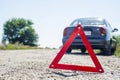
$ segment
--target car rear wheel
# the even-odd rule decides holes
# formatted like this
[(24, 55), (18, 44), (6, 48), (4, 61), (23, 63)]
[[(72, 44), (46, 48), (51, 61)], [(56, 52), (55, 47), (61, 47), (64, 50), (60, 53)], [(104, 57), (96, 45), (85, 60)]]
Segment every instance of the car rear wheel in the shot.
[(72, 49), (70, 48), (69, 47), (67, 51), (65, 52), (70, 53), (71, 53)]
[(106, 55), (112, 55), (111, 50), (107, 50), (109, 51), (105, 50), (103, 53)]
[(102, 55), (109, 55), (107, 56), (112, 55), (114, 54), (111, 52), (111, 47), (110, 45), (108, 49), (103, 49), (102, 51)]
[(112, 45), (111, 47), (112, 44), (111, 43), (107, 45), (107, 48), (103, 49), (102, 50), (102, 55), (109, 55), (107, 56), (112, 55), (114, 54), (111, 52)]
[(85, 53), (86, 49), (84, 48), (82, 48), (81, 51), (81, 53)]

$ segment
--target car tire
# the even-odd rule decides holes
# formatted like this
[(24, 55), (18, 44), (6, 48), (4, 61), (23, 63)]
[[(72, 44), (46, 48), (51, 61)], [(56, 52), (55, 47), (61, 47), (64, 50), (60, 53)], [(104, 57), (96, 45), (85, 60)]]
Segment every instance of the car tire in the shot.
[(99, 54), (104, 55), (111, 55), (111, 51), (109, 51), (101, 49), (101, 53)]
[(108, 46), (107, 44), (107, 48), (103, 49), (103, 53), (101, 54), (106, 55), (108, 56), (113, 55), (111, 51), (111, 44), (112, 46), (111, 42)]
[(81, 53), (85, 53), (86, 51), (85, 47), (84, 49), (83, 47), (81, 50)]
[(108, 50), (106, 50), (103, 52), (104, 54), (110, 56), (108, 55), (112, 55), (111, 50), (106, 51)]
[(116, 49), (116, 47), (115, 47), (111, 49), (111, 54), (113, 55), (115, 53)]
[(67, 51), (65, 52), (70, 53), (71, 53), (72, 49), (70, 48), (69, 47)]

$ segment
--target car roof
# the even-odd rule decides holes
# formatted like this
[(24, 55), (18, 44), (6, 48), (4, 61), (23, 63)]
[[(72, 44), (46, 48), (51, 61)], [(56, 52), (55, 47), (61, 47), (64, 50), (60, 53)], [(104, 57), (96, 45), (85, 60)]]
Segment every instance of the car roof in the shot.
[[(75, 22), (74, 21), (87, 21), (85, 20), (89, 21), (93, 20), (98, 21), (102, 21), (104, 23), (100, 25), (102, 25), (107, 22), (106, 21), (104, 18), (96, 17), (86, 17), (84, 18), (78, 18), (74, 20), (70, 25), (71, 25)], [(84, 25), (88, 25), (86, 24), (81, 24)]]
[(105, 19), (104, 18), (94, 17), (87, 17), (83, 18), (79, 18), (75, 20), (99, 20), (104, 21)]

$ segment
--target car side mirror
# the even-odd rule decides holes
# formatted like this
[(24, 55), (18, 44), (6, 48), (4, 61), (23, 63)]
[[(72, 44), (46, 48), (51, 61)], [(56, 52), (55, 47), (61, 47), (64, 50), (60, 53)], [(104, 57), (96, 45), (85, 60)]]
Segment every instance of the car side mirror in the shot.
[(111, 31), (113, 32), (117, 32), (118, 30), (119, 29), (115, 28)]

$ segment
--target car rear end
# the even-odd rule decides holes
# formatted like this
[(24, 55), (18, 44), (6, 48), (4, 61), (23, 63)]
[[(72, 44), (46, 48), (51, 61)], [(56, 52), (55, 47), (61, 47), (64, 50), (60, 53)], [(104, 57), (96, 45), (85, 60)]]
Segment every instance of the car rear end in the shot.
[[(93, 47), (97, 48), (98, 47), (99, 49), (100, 46), (103, 47), (102, 45), (104, 45), (106, 38), (106, 31), (103, 27), (97, 26), (83, 26), (84, 31), (89, 41)], [(75, 46), (75, 48), (79, 48), (84, 46), (84, 45), (79, 34), (77, 36), (71, 45), (74, 49)], [(76, 27), (68, 27), (64, 30), (64, 34), (63, 37), (64, 35), (63, 42), (64, 43), (65, 43), (75, 28)], [(99, 44), (99, 48), (98, 46)]]
[[(107, 30), (105, 25), (104, 24), (96, 25), (92, 24), (90, 25), (82, 25), (82, 26), (87, 37), (93, 49), (102, 49), (100, 50), (104, 49), (108, 49), (110, 44), (110, 39), (107, 37), (111, 37), (106, 34), (110, 31)], [(69, 48), (70, 49), (82, 49), (80, 50), (85, 49), (84, 43), (83, 42), (79, 34), (78, 34), (74, 40)], [(65, 41), (66, 42), (75, 28), (77, 26), (70, 26), (64, 29), (63, 37), (63, 41), (62, 39), (64, 45)]]

